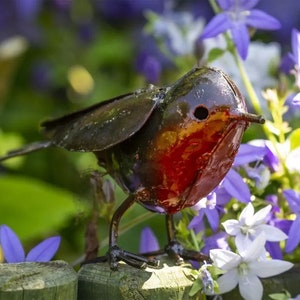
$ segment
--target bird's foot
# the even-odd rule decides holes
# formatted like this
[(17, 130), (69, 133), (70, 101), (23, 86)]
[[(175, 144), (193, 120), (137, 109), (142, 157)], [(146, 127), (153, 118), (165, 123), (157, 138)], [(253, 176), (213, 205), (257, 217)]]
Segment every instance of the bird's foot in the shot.
[(160, 261), (155, 258), (146, 257), (141, 255), (135, 254), (122, 249), (115, 245), (110, 248), (106, 254), (106, 255), (84, 262), (84, 264), (103, 262), (108, 262), (110, 265), (111, 270), (117, 270), (118, 268), (119, 261), (122, 261), (133, 267), (141, 269), (145, 269), (147, 267), (151, 267), (156, 268), (159, 266), (159, 262)]
[(210, 258), (206, 255), (200, 252), (193, 250), (186, 249), (177, 241), (171, 241), (165, 248), (165, 252), (173, 259), (174, 259), (176, 264), (178, 265), (182, 264), (185, 260), (191, 260), (201, 262), (209, 262)]

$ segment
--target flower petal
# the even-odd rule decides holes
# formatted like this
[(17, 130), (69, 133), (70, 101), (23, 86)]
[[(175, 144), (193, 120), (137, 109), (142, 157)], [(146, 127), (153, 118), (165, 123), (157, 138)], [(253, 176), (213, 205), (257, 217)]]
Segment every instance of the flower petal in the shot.
[(242, 297), (246, 300), (255, 300), (262, 299), (263, 291), (263, 287), (260, 280), (259, 281), (258, 277), (253, 274), (249, 274), (246, 276), (242, 276), (244, 277), (239, 278), (239, 290)]
[(261, 223), (266, 221), (266, 219), (272, 208), (272, 207), (270, 204), (256, 212), (253, 216), (251, 223), (256, 225), (261, 224)]
[(199, 211), (198, 209), (198, 215), (194, 216), (190, 223), (189, 222), (188, 229), (192, 229), (194, 230), (196, 234), (201, 231), (205, 229), (204, 218), (204, 209), (200, 209)]
[(46, 262), (50, 261), (57, 251), (59, 247), (61, 239), (59, 236), (55, 236), (44, 240), (33, 248), (31, 250), (28, 254), (26, 258), (27, 263), (28, 262)]
[(263, 224), (259, 226), (259, 231), (257, 232), (258, 234), (262, 232), (264, 232), (266, 236), (267, 241), (273, 242), (280, 241), (287, 239), (289, 237), (281, 230), (273, 226), (265, 224)]
[(286, 244), (285, 251), (288, 253), (292, 252), (297, 246), (299, 244), (300, 240), (299, 227), (300, 229), (300, 216), (298, 216), (294, 221), (291, 226), (289, 232), (288, 236), (289, 236), (286, 242)]
[(229, 270), (237, 267), (241, 260), (241, 257), (237, 254), (231, 251), (223, 249), (214, 249), (210, 250), (210, 256), (216, 266), (224, 270)]
[(285, 163), (290, 172), (296, 172), (300, 173), (300, 168), (299, 164), (300, 156), (300, 147), (296, 147), (298, 148), (292, 150), (288, 155)]
[(221, 231), (206, 238), (205, 239), (204, 246), (201, 250), (201, 252), (207, 255), (208, 255), (210, 250), (218, 248), (219, 249), (225, 249), (229, 250), (230, 249), (226, 238), (227, 238), (227, 234), (226, 233)]
[(245, 10), (249, 10), (255, 6), (260, 0), (240, 0), (239, 2), (239, 6)]
[(230, 28), (230, 23), (228, 17), (226, 13), (220, 13), (212, 18), (210, 22), (205, 26), (201, 35), (201, 39), (204, 39), (217, 36), (219, 34), (226, 31)]
[(292, 53), (293, 59), (295, 64), (299, 65), (300, 63), (300, 33), (297, 29), (293, 28), (292, 33)]
[(205, 209), (205, 213), (211, 228), (214, 232), (216, 232), (219, 226), (219, 215), (217, 209), (207, 209), (209, 208)]
[(262, 11), (257, 9), (252, 9), (254, 10), (250, 10), (246, 20), (246, 24), (254, 28), (262, 29), (271, 30), (279, 29), (281, 26), (280, 22), (277, 19)]
[(11, 228), (5, 225), (1, 225), (0, 235), (1, 247), (2, 247), (4, 254), (4, 256), (7, 262), (10, 263), (24, 262), (25, 258), (25, 253), (22, 245), (18, 237)]
[(270, 148), (268, 144), (266, 144), (267, 152), (265, 156), (263, 161), (265, 165), (266, 165), (270, 168), (272, 172), (275, 172), (279, 170), (279, 166), (280, 162), (278, 157), (276, 153), (273, 152), (271, 148)]
[(265, 250), (264, 246), (266, 242), (266, 237), (264, 233), (261, 233), (249, 246), (242, 254), (240, 251), (240, 254), (244, 259), (245, 262), (256, 261), (262, 254)]
[(255, 6), (260, 0), (239, 0), (238, 2), (235, 0), (219, 0), (217, 1), (222, 10), (232, 11), (235, 10), (238, 8), (239, 11), (248, 10)]
[(247, 224), (246, 225), (250, 224), (254, 214), (254, 208), (251, 202), (250, 201), (242, 211), (239, 217), (239, 221), (241, 225)]
[(237, 269), (234, 269), (227, 272), (221, 276), (217, 279), (218, 286), (221, 294), (228, 292), (235, 288), (238, 283), (238, 274)]
[(227, 234), (234, 236), (238, 234), (240, 232), (240, 228), (239, 223), (237, 220), (231, 219), (229, 220), (225, 220), (227, 221), (222, 222), (222, 226), (223, 226)]
[(234, 166), (237, 166), (247, 164), (254, 161), (261, 160), (262, 160), (267, 153), (267, 149), (265, 145), (261, 146), (257, 146), (248, 144), (241, 144), (236, 157), (234, 161)]
[(149, 227), (145, 227), (142, 231), (141, 235), (139, 251), (141, 252), (139, 253), (143, 253), (159, 250), (159, 245), (156, 237), (153, 232)]
[(282, 260), (283, 258), (282, 250), (279, 242), (269, 242), (267, 241), (265, 246), (266, 248), (266, 252), (267, 250), (271, 257), (271, 258), (275, 259), (279, 259)]
[(277, 275), (286, 271), (293, 267), (293, 264), (290, 262), (281, 260), (273, 259), (267, 259), (269, 260), (264, 260), (252, 262), (248, 262), (248, 266), (251, 272), (262, 278), (265, 278)]
[(244, 61), (246, 58), (248, 53), (248, 49), (250, 40), (248, 31), (247, 27), (243, 24), (239, 23), (237, 26), (231, 27), (231, 31), (233, 40), (239, 54)]
[(293, 97), (292, 102), (292, 104), (297, 107), (299, 107), (300, 105), (300, 93), (298, 93)]
[(238, 172), (237, 172), (231, 168), (224, 179), (222, 183), (222, 185), (227, 192), (233, 197), (242, 202), (247, 203), (250, 201), (251, 194), (249, 188), (245, 182), (244, 182), (242, 177), (240, 176)]
[(243, 257), (244, 255), (244, 254), (249, 248), (253, 241), (250, 239), (249, 235), (241, 234), (243, 233), (238, 233), (235, 238), (235, 244), (238, 251)]
[(233, 6), (234, 2), (234, 0), (217, 0), (218, 5), (219, 5), (222, 10), (228, 10)]
[(300, 193), (298, 193), (295, 191), (291, 189), (287, 189), (283, 191), (283, 193), (291, 209), (294, 213), (298, 213), (298, 212), (300, 209)]

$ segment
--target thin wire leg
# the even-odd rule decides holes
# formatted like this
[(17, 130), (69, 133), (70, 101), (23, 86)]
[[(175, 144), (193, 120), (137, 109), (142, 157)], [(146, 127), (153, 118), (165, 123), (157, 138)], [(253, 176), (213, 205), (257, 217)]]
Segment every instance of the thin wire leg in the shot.
[(117, 270), (118, 266), (118, 262), (121, 260), (130, 265), (137, 268), (146, 268), (147, 266), (156, 267), (159, 265), (159, 261), (154, 258), (149, 258), (126, 251), (122, 249), (118, 246), (118, 234), (119, 224), (121, 219), (123, 215), (135, 202), (134, 196), (130, 195), (118, 208), (115, 212), (113, 216), (110, 224), (109, 239), (109, 249), (105, 256), (94, 259), (85, 263), (105, 262), (108, 261), (112, 270)]
[(202, 253), (194, 250), (185, 249), (177, 240), (176, 237), (176, 232), (173, 215), (166, 215), (166, 223), (168, 240), (168, 244), (165, 248), (166, 253), (175, 260), (176, 264), (182, 264), (184, 260), (183, 259), (189, 260), (193, 260), (202, 262), (206, 261), (206, 262), (210, 261), (210, 258)]

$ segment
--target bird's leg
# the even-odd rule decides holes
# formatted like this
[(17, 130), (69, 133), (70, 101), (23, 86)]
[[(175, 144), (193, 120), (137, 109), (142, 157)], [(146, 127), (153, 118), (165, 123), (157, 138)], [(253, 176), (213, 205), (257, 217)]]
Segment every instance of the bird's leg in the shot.
[(105, 256), (96, 258), (86, 263), (99, 262), (103, 262), (108, 261), (112, 270), (117, 270), (118, 264), (119, 261), (123, 261), (129, 265), (138, 268), (145, 268), (148, 266), (153, 267), (157, 267), (159, 263), (157, 259), (149, 258), (126, 251), (122, 249), (118, 246), (118, 230), (120, 221), (122, 217), (126, 210), (132, 206), (135, 202), (134, 195), (129, 195), (127, 199), (121, 204), (115, 212), (113, 216), (110, 224), (109, 239), (109, 247), (108, 251)]
[(172, 258), (175, 259), (176, 264), (182, 264), (184, 260), (182, 259), (200, 261), (198, 262), (210, 261), (210, 258), (206, 255), (205, 255), (200, 252), (194, 250), (190, 250), (186, 249), (180, 244), (176, 238), (176, 231), (174, 223), (173, 215), (167, 214), (166, 217), (166, 223), (167, 231), (168, 243), (166, 247), (165, 248), (166, 253)]

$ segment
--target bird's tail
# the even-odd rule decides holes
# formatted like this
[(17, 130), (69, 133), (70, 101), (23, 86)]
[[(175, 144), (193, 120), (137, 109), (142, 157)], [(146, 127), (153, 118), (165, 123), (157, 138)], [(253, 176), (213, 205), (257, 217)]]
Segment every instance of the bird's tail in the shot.
[(23, 155), (40, 150), (52, 146), (52, 143), (49, 141), (46, 141), (42, 142), (38, 142), (27, 145), (19, 149), (8, 152), (5, 156), (0, 157), (0, 162), (10, 158)]

